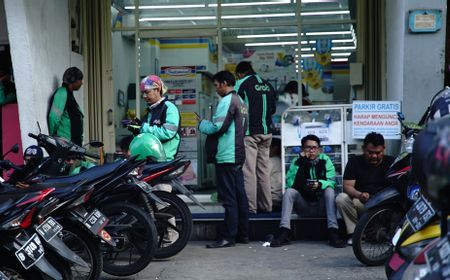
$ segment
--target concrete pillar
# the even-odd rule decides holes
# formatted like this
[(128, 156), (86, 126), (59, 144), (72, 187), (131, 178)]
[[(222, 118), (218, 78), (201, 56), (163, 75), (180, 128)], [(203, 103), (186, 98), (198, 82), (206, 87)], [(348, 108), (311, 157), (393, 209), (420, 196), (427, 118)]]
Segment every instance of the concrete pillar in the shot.
[[(403, 111), (407, 120), (417, 122), (419, 121), (434, 94), (444, 87), (445, 42), (446, 1), (438, 0), (420, 1), (422, 0), (402, 0), (390, 1), (386, 0), (386, 22), (387, 76), (387, 100), (401, 100)], [(440, 30), (434, 33), (411, 33), (408, 27), (409, 15), (409, 11), (419, 9), (437, 9), (442, 10), (442, 26)]]

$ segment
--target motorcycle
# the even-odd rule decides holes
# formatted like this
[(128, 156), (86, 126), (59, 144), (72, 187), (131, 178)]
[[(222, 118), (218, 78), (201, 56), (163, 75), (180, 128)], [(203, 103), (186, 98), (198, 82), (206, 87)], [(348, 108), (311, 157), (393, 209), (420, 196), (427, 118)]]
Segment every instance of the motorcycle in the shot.
[[(108, 240), (103, 239), (101, 248), (103, 252), (103, 271), (116, 276), (126, 276), (134, 274), (145, 268), (152, 260), (157, 244), (157, 235), (155, 225), (151, 216), (144, 212), (135, 202), (137, 201), (145, 205), (151, 200), (162, 202), (148, 190), (149, 186), (142, 182), (137, 182), (128, 176), (132, 171), (145, 163), (145, 161), (133, 159), (93, 167), (76, 175), (71, 176), (55, 177), (60, 171), (65, 159), (70, 158), (98, 157), (98, 156), (67, 140), (42, 134), (37, 135), (29, 134), (29, 136), (36, 139), (40, 145), (49, 153), (50, 157), (43, 162), (35, 174), (30, 175), (28, 180), (32, 182), (44, 182), (48, 184), (58, 184), (73, 183), (82, 180), (87, 180), (86, 184), (94, 184), (94, 190), (84, 205), (88, 211), (83, 211), (85, 220), (88, 214), (107, 218), (109, 222), (104, 229), (111, 234)], [(114, 242), (116, 246), (107, 246), (108, 242)], [(102, 237), (102, 230), (97, 233)]]
[[(167, 207), (159, 207), (154, 203), (151, 204), (152, 210), (154, 214), (159, 237), (158, 244), (158, 248), (155, 254), (155, 258), (169, 258), (179, 253), (187, 244), (190, 238), (193, 226), (192, 221), (192, 215), (186, 203), (170, 190), (168, 191), (159, 191), (152, 191), (157, 196), (164, 202), (167, 203)], [(204, 209), (204, 207), (192, 194), (177, 178), (184, 173), (191, 163), (187, 160), (182, 160), (182, 157), (178, 157), (172, 161), (161, 163), (147, 163), (140, 172), (137, 178), (148, 183), (152, 186), (167, 185), (189, 198)]]
[(386, 176), (392, 185), (375, 194), (364, 206), (365, 210), (359, 219), (354, 232), (352, 243), (353, 251), (358, 260), (364, 264), (370, 266), (382, 265), (391, 254), (392, 250), (391, 240), (399, 223), (404, 215), (418, 196), (419, 186), (411, 183), (410, 171), (412, 166), (411, 159), (412, 146), (415, 137), (420, 130), (422, 126), (404, 122), (404, 117), (402, 113), (398, 113), (399, 120), (403, 128), (402, 133), (405, 138), (403, 145), (403, 150), (392, 164)]
[[(72, 279), (72, 277), (66, 261), (59, 259), (62, 255), (64, 259), (84, 265), (83, 261), (65, 246), (56, 239), (53, 242), (42, 237), (39, 233), (39, 227), (33, 229), (34, 220), (40, 216), (36, 213), (42, 213), (46, 207), (41, 207), (44, 200), (54, 189), (45, 189), (43, 190), (32, 190), (16, 191), (12, 193), (2, 193), (0, 196), (0, 230), (2, 234), (0, 236), (0, 255), (2, 259), (0, 266), (0, 271), (8, 277), (28, 279), (45, 279), (45, 275), (54, 279)], [(44, 250), (44, 243), (48, 243), (53, 250)], [(34, 230), (38, 231), (33, 233)]]

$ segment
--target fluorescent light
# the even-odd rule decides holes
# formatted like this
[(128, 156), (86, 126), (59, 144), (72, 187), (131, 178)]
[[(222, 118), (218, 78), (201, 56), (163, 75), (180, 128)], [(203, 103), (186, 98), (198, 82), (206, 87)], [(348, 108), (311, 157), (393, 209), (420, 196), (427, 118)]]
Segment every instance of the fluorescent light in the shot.
[(309, 36), (329, 35), (345, 35), (352, 34), (352, 32), (350, 31), (327, 31), (325, 32), (306, 32), (306, 35)]
[(309, 12), (301, 12), (301, 15), (304, 16), (312, 16), (329, 15), (337, 15), (350, 14), (349, 10), (337, 10), (335, 11), (327, 11)]
[(217, 18), (214, 16), (192, 16), (190, 17), (159, 17), (145, 18), (141, 18), (140, 17), (139, 22), (150, 21), (176, 21), (195, 20), (213, 20)]
[[(162, 17), (140, 18), (139, 20), (140, 22), (147, 21), (175, 21), (196, 20), (214, 20), (217, 18), (214, 16), (188, 16), (186, 17)], [(295, 13), (282, 13), (278, 14), (263, 14), (241, 15), (233, 15), (223, 16), (220, 18), (225, 19), (233, 19), (254, 18), (259, 18), (280, 17), (291, 17), (295, 16)]]
[(332, 47), (332, 50), (352, 50), (356, 49), (356, 46), (342, 46), (338, 47)]
[[(252, 43), (245, 43), (245, 46), (269, 46), (286, 45), (298, 45), (298, 42), (296, 41), (289, 41), (285, 42), (270, 42)], [(303, 41), (300, 43), (305, 44), (307, 43), (307, 41)], [(302, 49), (303, 51), (303, 48)]]
[(350, 43), (354, 42), (354, 39), (333, 39), (332, 42), (335, 43)]
[[(236, 3), (222, 3), (221, 6), (224, 7), (234, 7), (243, 6), (268, 5), (275, 5), (286, 4), (290, 4), (290, 1), (275, 1), (273, 2), (254, 2)], [(208, 7), (216, 7), (219, 5), (217, 4), (207, 4)]]
[[(207, 6), (204, 4), (194, 4), (190, 5), (169, 5), (151, 6), (139, 6), (140, 11), (141, 10), (150, 9), (174, 9), (193, 8), (204, 8)], [(125, 6), (125, 9), (135, 9), (135, 6)]]
[(333, 53), (330, 55), (335, 56), (350, 56), (351, 54), (351, 52), (346, 52), (344, 53)]
[(277, 34), (264, 34), (246, 35), (238, 35), (237, 38), (262, 38), (279, 37), (297, 37), (298, 35), (298, 33), (281, 33)]
[(260, 14), (242, 15), (225, 15), (220, 18), (225, 19), (234, 19), (253, 18), (262, 18), (281, 17), (294, 17), (295, 15), (295, 13), (280, 13), (278, 14)]
[(334, 58), (330, 61), (335, 62), (348, 62), (348, 58)]
[(301, 57), (314, 57), (314, 54), (302, 54)]

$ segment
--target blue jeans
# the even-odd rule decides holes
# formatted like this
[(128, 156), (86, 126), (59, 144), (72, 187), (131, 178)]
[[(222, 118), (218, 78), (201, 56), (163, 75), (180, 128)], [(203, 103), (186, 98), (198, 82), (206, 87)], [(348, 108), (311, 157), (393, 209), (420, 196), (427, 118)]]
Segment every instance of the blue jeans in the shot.
[(244, 237), (248, 237), (248, 202), (245, 190), (242, 169), (242, 165), (230, 164), (216, 164), (216, 172), (218, 192), (218, 199), (222, 204), (225, 209), (225, 218), (220, 233), (221, 237), (225, 239), (232, 240), (237, 236)]

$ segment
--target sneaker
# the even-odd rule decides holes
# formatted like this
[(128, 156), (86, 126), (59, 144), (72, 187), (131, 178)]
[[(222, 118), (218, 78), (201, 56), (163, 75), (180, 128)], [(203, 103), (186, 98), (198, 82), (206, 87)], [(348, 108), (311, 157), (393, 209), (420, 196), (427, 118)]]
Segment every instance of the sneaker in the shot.
[(346, 243), (342, 240), (341, 240), (339, 236), (338, 231), (336, 228), (330, 228), (328, 229), (329, 233), (329, 244), (333, 247), (338, 248), (342, 248), (346, 247)]
[(347, 244), (348, 246), (352, 246), (353, 235), (352, 237), (352, 235), (348, 235)]
[(286, 228), (280, 228), (281, 233), (280, 234), (277, 238), (273, 239), (270, 245), (272, 247), (279, 247), (290, 244), (290, 240), (289, 233), (290, 235), (290, 230)]

